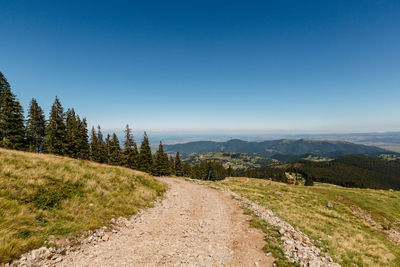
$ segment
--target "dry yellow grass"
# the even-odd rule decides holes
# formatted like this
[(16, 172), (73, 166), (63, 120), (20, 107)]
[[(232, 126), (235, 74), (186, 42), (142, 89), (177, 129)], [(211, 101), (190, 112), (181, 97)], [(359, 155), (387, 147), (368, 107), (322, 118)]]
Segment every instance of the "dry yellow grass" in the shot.
[[(312, 187), (297, 186), (258, 179), (251, 179), (247, 182), (242, 178), (230, 178), (216, 184), (228, 188), (268, 208), (315, 240), (315, 244), (321, 247), (343, 266), (383, 266), (400, 266), (400, 246), (389, 241), (384, 229), (397, 228), (396, 222), (400, 222), (400, 192), (368, 189), (352, 189), (326, 184), (318, 184)], [(375, 221), (384, 226), (383, 230), (376, 229), (371, 223), (353, 213), (351, 208), (357, 206), (369, 213)], [(328, 202), (333, 203), (333, 208), (326, 207)], [(281, 194), (275, 194), (278, 190)]]
[(0, 149), (0, 262), (7, 262), (27, 251), (43, 245), (45, 241), (51, 238), (75, 237), (78, 233), (97, 228), (109, 222), (112, 217), (134, 214), (140, 209), (145, 207), (165, 190), (165, 186), (150, 176), (144, 173), (120, 167), (114, 167), (91, 162), (50, 155), (43, 155)]

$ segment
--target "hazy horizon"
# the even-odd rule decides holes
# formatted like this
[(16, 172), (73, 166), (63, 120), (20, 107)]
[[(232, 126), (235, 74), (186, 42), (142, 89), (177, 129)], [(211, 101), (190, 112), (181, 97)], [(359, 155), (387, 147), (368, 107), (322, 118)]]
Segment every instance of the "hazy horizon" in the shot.
[(214, 132), (335, 133), (400, 131), (400, 52), (400, 1), (367, 1), (362, 4), (358, 1), (254, 1), (245, 3), (241, 1), (154, 1), (150, 2), (132, 1), (39, 1), (4, 1), (1, 8), (0, 21), (2, 33), (0, 69), (9, 81), (14, 92), (26, 111), (32, 98), (36, 98), (47, 114), (55, 96), (59, 97), (65, 109), (73, 107), (80, 116), (87, 118), (90, 127), (99, 124), (105, 129), (121, 129), (127, 124), (142, 131), (187, 132)]

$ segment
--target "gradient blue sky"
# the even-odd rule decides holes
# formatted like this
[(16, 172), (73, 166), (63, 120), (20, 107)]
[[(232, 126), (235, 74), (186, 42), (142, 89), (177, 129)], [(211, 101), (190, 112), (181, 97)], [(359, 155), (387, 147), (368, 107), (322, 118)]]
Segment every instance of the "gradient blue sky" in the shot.
[(64, 1), (0, 1), (0, 69), (6, 76), (25, 109), (34, 96), (47, 112), (57, 94), (65, 107), (73, 107), (92, 124), (101, 124), (103, 128), (121, 128), (127, 123), (138, 129), (180, 131), (211, 131), (312, 132), (358, 132), (400, 130), (400, 1), (321, 1)]

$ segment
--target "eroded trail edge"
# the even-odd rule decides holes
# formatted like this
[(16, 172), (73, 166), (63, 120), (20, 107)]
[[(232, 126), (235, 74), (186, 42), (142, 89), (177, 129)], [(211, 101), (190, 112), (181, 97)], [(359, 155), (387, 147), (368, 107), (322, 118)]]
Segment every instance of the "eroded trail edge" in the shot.
[(115, 231), (104, 227), (82, 241), (80, 245), (70, 248), (62, 255), (41, 261), (39, 265), (62, 266), (272, 266), (273, 258), (266, 256), (262, 249), (265, 244), (264, 234), (261, 230), (250, 227), (248, 221), (250, 217), (244, 214), (237, 201), (233, 200), (229, 194), (215, 190), (204, 185), (200, 185), (176, 178), (161, 178), (169, 187), (164, 199), (148, 209), (126, 221), (127, 227), (123, 227)]

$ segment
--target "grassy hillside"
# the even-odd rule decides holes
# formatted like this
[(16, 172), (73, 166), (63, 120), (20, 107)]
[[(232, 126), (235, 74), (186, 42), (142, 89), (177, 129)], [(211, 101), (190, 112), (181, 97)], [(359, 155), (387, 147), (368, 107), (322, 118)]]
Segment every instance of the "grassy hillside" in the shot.
[(136, 213), (141, 208), (145, 207), (165, 190), (164, 186), (148, 175), (143, 173), (120, 167), (113, 167), (90, 162), (49, 155), (41, 155), (0, 149), (0, 262), (6, 262), (29, 250), (42, 246), (46, 240), (67, 237), (72, 237), (81, 232), (99, 227), (109, 222), (112, 217), (117, 217)]
[[(400, 192), (366, 189), (352, 189), (326, 184), (318, 184), (312, 187), (297, 186), (274, 182), (268, 180), (250, 179), (246, 182), (243, 178), (229, 178), (216, 184), (228, 188), (271, 210), (298, 229), (309, 235), (309, 237), (315, 240), (315, 244), (321, 247), (343, 266), (400, 266), (400, 245), (394, 240), (399, 237), (400, 209)], [(333, 208), (326, 207), (328, 202), (333, 203)]]

